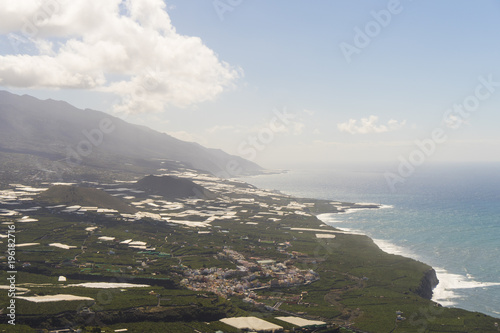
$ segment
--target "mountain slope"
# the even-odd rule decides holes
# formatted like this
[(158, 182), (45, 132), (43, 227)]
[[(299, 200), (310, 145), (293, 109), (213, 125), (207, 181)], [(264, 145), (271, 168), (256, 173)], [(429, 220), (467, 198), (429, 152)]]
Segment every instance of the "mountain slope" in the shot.
[(160, 159), (180, 162), (191, 168), (208, 171), (219, 176), (237, 176), (233, 172), (235, 166), (244, 174), (257, 174), (263, 169), (256, 164), (240, 157), (230, 155), (219, 150), (209, 149), (195, 143), (185, 142), (143, 126), (131, 124), (103, 112), (87, 109), (83, 110), (76, 108), (65, 102), (50, 100), (41, 100), (25, 95), (21, 96), (0, 90), (0, 151), (38, 155), (76, 165), (84, 165), (102, 168), (120, 168), (127, 164), (144, 165)]
[(55, 204), (75, 205), (97, 207), (109, 209), (114, 209), (122, 213), (135, 213), (137, 210), (123, 201), (99, 189), (62, 185), (55, 185), (39, 195), (39, 200), (46, 203)]
[(138, 181), (135, 185), (136, 188), (146, 191), (146, 193), (160, 195), (168, 199), (174, 199), (190, 197), (196, 197), (202, 199), (213, 199), (216, 197), (214, 193), (188, 179), (177, 178), (169, 176), (157, 176), (149, 175)]

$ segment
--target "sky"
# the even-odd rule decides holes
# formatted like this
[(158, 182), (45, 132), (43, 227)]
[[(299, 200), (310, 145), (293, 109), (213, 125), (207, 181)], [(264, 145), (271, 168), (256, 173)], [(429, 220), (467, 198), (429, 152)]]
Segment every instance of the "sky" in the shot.
[(96, 109), (177, 137), (244, 157), (268, 168), (289, 168), (294, 165), (341, 163), (389, 163), (397, 167), (405, 163), (417, 166), (432, 162), (473, 162), (500, 161), (500, 2), (493, 0), (473, 1), (463, 0), (318, 1), (292, 0), (171, 0), (46, 0), (0, 1), (0, 89), (45, 99), (64, 100), (80, 108)]

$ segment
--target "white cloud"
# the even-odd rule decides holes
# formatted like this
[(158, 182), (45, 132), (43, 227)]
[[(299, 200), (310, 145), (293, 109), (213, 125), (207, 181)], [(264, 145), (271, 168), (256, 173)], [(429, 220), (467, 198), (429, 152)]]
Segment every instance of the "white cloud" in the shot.
[(194, 134), (184, 131), (169, 131), (167, 134), (177, 139), (184, 141), (192, 142), (196, 142), (202, 144), (207, 144), (207, 142), (204, 138)]
[(382, 133), (395, 131), (401, 128), (406, 124), (406, 120), (399, 122), (393, 119), (389, 120), (387, 124), (378, 124), (378, 117), (373, 115), (372, 115), (367, 118), (362, 118), (359, 122), (358, 126), (358, 120), (354, 119), (349, 119), (349, 121), (337, 125), (338, 129), (342, 132), (347, 132), (353, 134), (359, 134)]
[(468, 125), (469, 125), (469, 122), (464, 120), (462, 117), (459, 117), (452, 114), (449, 114), (447, 118), (444, 121), (445, 125), (449, 128), (453, 129), (457, 129), (461, 127), (463, 124)]
[(235, 132), (240, 132), (240, 131), (237, 127), (230, 125), (216, 125), (207, 129), (206, 128), (206, 132), (212, 134), (223, 131), (229, 131), (231, 130)]
[(293, 122), (292, 129), (293, 136), (294, 135), (300, 135), (302, 134), (305, 127), (305, 124), (300, 122)]
[(314, 140), (312, 141), (315, 146), (337, 146), (342, 144), (339, 142), (330, 141), (320, 140)]
[(275, 133), (297, 136), (302, 134), (306, 125), (299, 119), (299, 121), (293, 120), (288, 120), (286, 124), (278, 122), (274, 123), (275, 122), (267, 122), (257, 125), (248, 128), (246, 132), (254, 134), (263, 131), (264, 129), (268, 129)]
[(48, 0), (43, 2), (36, 0), (13, 1), (0, 0), (0, 33), (8, 34), (14, 50), (29, 45), (34, 52), (13, 54), (0, 56), (0, 85), (29, 88), (75, 88), (109, 92), (118, 95), (119, 99), (115, 107), (116, 111), (137, 112), (159, 111), (169, 105), (181, 107), (212, 100), (223, 91), (233, 86), (236, 79), (242, 75), (242, 71), (220, 60), (214, 51), (205, 46), (200, 38), (180, 35), (172, 25), (163, 0)]

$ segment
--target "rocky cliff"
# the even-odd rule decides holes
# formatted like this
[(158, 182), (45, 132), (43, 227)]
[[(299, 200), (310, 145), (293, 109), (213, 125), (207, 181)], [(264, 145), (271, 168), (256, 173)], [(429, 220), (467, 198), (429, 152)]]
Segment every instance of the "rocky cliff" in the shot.
[(433, 293), (433, 289), (438, 285), (439, 281), (437, 277), (436, 272), (434, 269), (429, 269), (431, 270), (426, 271), (423, 277), (419, 286), (416, 291), (417, 294), (422, 297), (428, 299), (432, 299)]

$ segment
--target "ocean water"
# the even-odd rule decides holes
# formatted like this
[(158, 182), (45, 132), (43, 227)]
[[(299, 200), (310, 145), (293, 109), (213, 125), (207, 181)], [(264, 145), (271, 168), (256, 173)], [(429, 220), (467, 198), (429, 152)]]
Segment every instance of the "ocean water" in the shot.
[(261, 188), (278, 190), (295, 196), (352, 202), (370, 202), (384, 205), (382, 209), (353, 211), (343, 214), (324, 214), (319, 217), (326, 223), (341, 229), (359, 232), (370, 236), (384, 251), (413, 258), (429, 264), (437, 271), (440, 282), (434, 291), (433, 299), (444, 306), (461, 308), (480, 312), (500, 318), (500, 164), (441, 164), (421, 167), (402, 184), (396, 185), (396, 191), (392, 191), (384, 177), (385, 172), (394, 170), (383, 166), (329, 167), (292, 170), (284, 174), (247, 177), (242, 179)]

